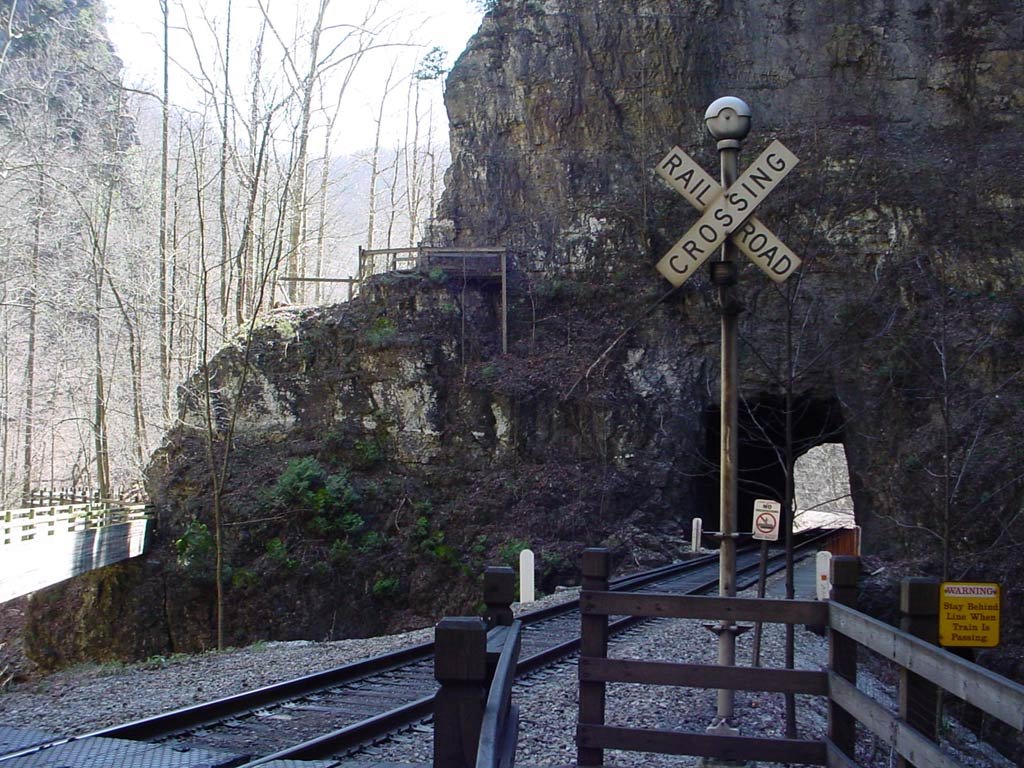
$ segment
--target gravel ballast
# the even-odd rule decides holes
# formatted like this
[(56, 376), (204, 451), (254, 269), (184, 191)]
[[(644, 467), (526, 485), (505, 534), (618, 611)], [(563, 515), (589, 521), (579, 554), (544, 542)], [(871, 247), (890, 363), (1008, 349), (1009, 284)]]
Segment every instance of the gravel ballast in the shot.
[[(55, 673), (0, 694), (0, 721), (7, 725), (67, 735), (80, 734), (303, 675), (431, 639), (432, 627), (403, 634), (376, 638), (327, 642), (278, 642), (200, 655), (153, 659), (134, 665), (83, 666)], [(524, 766), (555, 766), (575, 763), (574, 737), (578, 684), (574, 657), (517, 683), (513, 694), (521, 713), (517, 764)], [(715, 718), (716, 692), (673, 687), (611, 684), (608, 689), (607, 723), (702, 732)], [(612, 640), (610, 657), (716, 663), (717, 638), (697, 621), (651, 620)], [(735, 701), (736, 721), (743, 735), (783, 736), (785, 713), (783, 694), (736, 692)], [(432, 745), (430, 728), (421, 725), (359, 755), (357, 759), (402, 763), (430, 763)], [(946, 731), (961, 763), (978, 768), (1009, 768), (1013, 765), (954, 723)], [(826, 731), (826, 704), (821, 697), (797, 696), (797, 721), (799, 738), (820, 738)], [(823, 669), (827, 664), (827, 641), (802, 627), (796, 628), (796, 666), (800, 669)], [(878, 665), (860, 665), (858, 685), (892, 712), (895, 692), (891, 676)], [(696, 765), (696, 759), (651, 754), (608, 751), (605, 764), (629, 768)], [(768, 667), (784, 666), (784, 628), (770, 623), (762, 634), (762, 665)], [(860, 739), (860, 764), (879, 768), (895, 764), (895, 757), (869, 737)], [(740, 665), (751, 664), (753, 631), (737, 640), (737, 660)], [(563, 592), (545, 599), (541, 604), (570, 600), (575, 593)]]

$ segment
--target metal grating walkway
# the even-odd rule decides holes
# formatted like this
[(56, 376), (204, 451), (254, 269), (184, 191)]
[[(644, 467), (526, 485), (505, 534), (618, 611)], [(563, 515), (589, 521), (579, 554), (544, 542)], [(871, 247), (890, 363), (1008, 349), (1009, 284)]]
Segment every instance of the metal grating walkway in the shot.
[[(5, 768), (216, 768), (236, 765), (245, 760), (241, 755), (197, 749), (177, 748), (119, 739), (96, 738), (70, 741), (64, 744), (22, 756), (5, 760), (0, 756), (0, 767)], [(2, 727), (0, 731), (0, 755), (12, 752), (46, 740), (48, 735), (35, 731)]]

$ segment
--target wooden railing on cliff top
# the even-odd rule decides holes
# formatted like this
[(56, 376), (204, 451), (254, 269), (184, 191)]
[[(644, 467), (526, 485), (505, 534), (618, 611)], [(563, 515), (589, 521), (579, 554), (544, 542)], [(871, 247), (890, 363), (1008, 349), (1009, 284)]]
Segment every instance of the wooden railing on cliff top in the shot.
[(347, 300), (351, 301), (360, 291), (364, 282), (373, 276), (397, 271), (417, 269), (424, 272), (440, 271), (443, 275), (462, 279), (464, 287), (467, 282), (499, 281), (501, 294), (501, 330), (502, 352), (506, 353), (508, 348), (507, 313), (508, 270), (507, 249), (503, 247), (431, 247), (423, 246), (399, 248), (366, 249), (360, 246), (358, 252), (358, 268), (355, 276), (343, 278), (289, 276), (281, 276), (277, 279), (282, 282), (302, 282), (343, 284), (347, 286)]
[[(500, 313), (502, 354), (508, 353), (508, 250), (503, 247), (421, 247), (406, 248), (359, 249), (358, 278), (354, 281), (357, 287), (372, 275), (405, 269), (417, 269), (430, 273), (437, 271), (442, 275), (462, 281), (463, 287), (469, 282), (494, 281), (500, 282)], [(353, 295), (353, 283), (349, 282), (349, 298)]]

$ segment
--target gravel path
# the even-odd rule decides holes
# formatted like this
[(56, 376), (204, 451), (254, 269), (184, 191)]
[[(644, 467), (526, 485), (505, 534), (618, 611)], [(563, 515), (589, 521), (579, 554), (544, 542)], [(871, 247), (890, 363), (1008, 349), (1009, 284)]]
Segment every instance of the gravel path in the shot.
[[(0, 694), (0, 723), (68, 735), (77, 734), (272, 683), (430, 639), (431, 627), (402, 635), (321, 643), (307, 642), (263, 643), (242, 649), (150, 661), (131, 665), (83, 666), (60, 672)], [(522, 766), (548, 766), (572, 764), (575, 758), (574, 732), (577, 703), (576, 662), (573, 658), (518, 683), (513, 694), (522, 711), (517, 763)], [(715, 715), (714, 691), (634, 685), (609, 685), (607, 722), (702, 731)], [(714, 662), (717, 648), (714, 637), (696, 621), (653, 620), (612, 641), (610, 656)], [(782, 694), (736, 692), (736, 718), (744, 735), (784, 735), (784, 706)], [(432, 733), (428, 727), (418, 726), (388, 744), (366, 752), (361, 758), (392, 762), (430, 762)], [(1012, 768), (1012, 764), (953, 724), (948, 731), (963, 764), (978, 768)], [(825, 701), (817, 697), (797, 696), (799, 738), (817, 738), (826, 731)], [(797, 668), (818, 670), (827, 664), (827, 642), (801, 627), (797, 629)], [(608, 751), (606, 764), (630, 768), (696, 765), (696, 759)], [(784, 665), (784, 627), (766, 624), (762, 644), (762, 664), (768, 667)], [(892, 684), (869, 674), (862, 664), (858, 685), (892, 709), (894, 692)], [(865, 737), (861, 765), (880, 768), (894, 764), (894, 757)], [(737, 639), (738, 663), (750, 664), (753, 632)], [(542, 604), (572, 599), (572, 591), (545, 598)]]

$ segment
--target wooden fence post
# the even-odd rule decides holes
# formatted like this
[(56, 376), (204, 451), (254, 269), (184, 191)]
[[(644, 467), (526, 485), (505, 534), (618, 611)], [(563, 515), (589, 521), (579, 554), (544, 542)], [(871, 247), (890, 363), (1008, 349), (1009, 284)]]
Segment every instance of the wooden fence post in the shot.
[(513, 613), (510, 606), (515, 596), (515, 572), (511, 567), (501, 566), (487, 566), (484, 573), (484, 598), (485, 608), (484, 615), (488, 628), (492, 628), (496, 626), (510, 626), (513, 621)]
[[(831, 599), (846, 606), (855, 607), (857, 600), (857, 585), (860, 567), (860, 558), (849, 556), (834, 556), (831, 561)], [(831, 629), (829, 629), (829, 659), (830, 667), (833, 672), (851, 683), (856, 685), (857, 659), (857, 642)], [(831, 741), (850, 758), (854, 758), (856, 737), (855, 717), (830, 700), (828, 734)]]
[[(938, 644), (939, 582), (936, 578), (904, 578), (901, 583), (900, 600), (901, 619), (900, 629), (933, 644)], [(933, 742), (937, 742), (939, 692), (937, 686), (901, 666), (898, 695), (899, 717)], [(901, 755), (897, 762), (898, 768), (914, 768), (914, 764)]]
[(486, 668), (487, 629), (483, 619), (476, 617), (449, 617), (441, 620), (435, 627), (435, 677), (441, 685), (434, 699), (434, 727), (433, 768), (471, 768), (475, 765), (483, 715), (487, 699)]
[[(581, 642), (580, 657), (606, 658), (607, 654), (608, 638), (608, 617), (603, 615), (590, 615), (581, 612)], [(581, 587), (583, 591), (607, 591), (610, 571), (610, 551), (603, 548), (591, 548), (584, 550), (582, 558), (582, 580)], [(579, 725), (604, 725), (606, 684), (602, 682), (585, 682), (581, 680), (579, 687)], [(603, 766), (603, 748), (577, 747), (577, 764), (581, 766)]]

